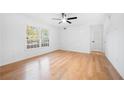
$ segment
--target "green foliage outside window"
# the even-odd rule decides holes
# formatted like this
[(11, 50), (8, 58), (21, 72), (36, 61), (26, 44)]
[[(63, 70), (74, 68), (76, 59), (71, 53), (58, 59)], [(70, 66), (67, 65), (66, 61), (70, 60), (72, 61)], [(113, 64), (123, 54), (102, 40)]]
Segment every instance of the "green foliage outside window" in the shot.
[(31, 48), (44, 47), (49, 46), (49, 39), (48, 30), (46, 29), (39, 29), (35, 27), (31, 26), (27, 26), (27, 48)]

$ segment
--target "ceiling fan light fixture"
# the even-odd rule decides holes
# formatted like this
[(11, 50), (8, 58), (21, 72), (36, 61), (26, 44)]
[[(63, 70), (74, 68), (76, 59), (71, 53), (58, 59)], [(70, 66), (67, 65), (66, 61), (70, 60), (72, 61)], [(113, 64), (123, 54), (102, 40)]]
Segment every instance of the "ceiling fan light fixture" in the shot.
[(63, 23), (66, 23), (66, 19), (64, 17), (62, 20)]

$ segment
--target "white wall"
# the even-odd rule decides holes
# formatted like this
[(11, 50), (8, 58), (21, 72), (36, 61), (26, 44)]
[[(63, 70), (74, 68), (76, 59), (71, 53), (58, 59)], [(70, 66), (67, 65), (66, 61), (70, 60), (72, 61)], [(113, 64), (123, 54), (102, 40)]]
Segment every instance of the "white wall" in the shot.
[(106, 38), (105, 36), (106, 41), (105, 50), (106, 55), (110, 61), (117, 70), (121, 75), (124, 79), (124, 14), (112, 14), (111, 20), (108, 21), (110, 22), (107, 28), (107, 25), (105, 30), (106, 34)]
[(66, 28), (68, 29), (64, 30), (62, 29), (60, 32), (60, 43), (61, 49), (66, 50), (74, 51), (83, 52), (89, 52), (90, 50), (90, 35), (89, 26), (77, 26), (73, 27), (75, 26), (71, 27), (72, 26), (68, 27)]
[[(44, 23), (40, 23), (36, 21), (34, 20), (36, 19), (32, 19), (23, 14), (1, 14), (0, 17), (1, 15), (4, 21), (0, 21), (3, 25), (4, 24), (3, 30), (2, 28), (3, 34), (3, 41), (2, 41), (4, 50), (3, 53), (4, 53), (2, 65), (9, 64), (9, 63), (24, 59), (26, 59), (26, 58), (34, 56), (43, 54), (44, 53), (51, 52), (49, 51), (57, 50), (58, 48), (58, 30), (54, 27), (52, 27), (48, 25), (42, 24)], [(26, 26), (29, 25), (37, 26), (39, 27), (48, 29), (49, 33), (50, 42), (50, 46), (48, 47), (32, 49), (26, 49)]]
[(1, 43), (1, 32), (0, 35), (0, 65), (1, 67), (2, 57), (2, 53), (1, 48), (2, 50)]
[[(0, 66), (2, 61), (2, 55), (1, 57), (2, 53), (1, 54), (2, 50), (1, 49), (2, 49), (2, 45), (1, 40), (2, 39), (1, 36), (2, 36), (1, 33), (1, 28), (0, 30)], [(1, 27), (1, 23), (0, 25)], [(0, 17), (0, 19), (1, 19), (1, 18)]]
[[(2, 50), (2, 32), (3, 26), (2, 22), (0, 22), (0, 65), (1, 65), (3, 60), (3, 56), (1, 55), (3, 55)], [(2, 17), (0, 15), (0, 21), (4, 21), (3, 20)]]
[[(2, 63), (2, 41), (1, 43), (2, 39), (2, 35), (1, 30), (0, 28), (0, 67)], [(1, 28), (1, 23), (0, 26)]]

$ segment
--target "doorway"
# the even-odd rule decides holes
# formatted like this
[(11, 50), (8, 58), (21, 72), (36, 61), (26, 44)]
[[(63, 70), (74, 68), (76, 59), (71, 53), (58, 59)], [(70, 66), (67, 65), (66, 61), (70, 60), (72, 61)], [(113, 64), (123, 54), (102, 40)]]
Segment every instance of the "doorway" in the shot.
[(102, 24), (98, 25), (91, 25), (90, 28), (90, 51), (95, 51), (104, 52), (103, 47), (103, 28), (104, 28)]

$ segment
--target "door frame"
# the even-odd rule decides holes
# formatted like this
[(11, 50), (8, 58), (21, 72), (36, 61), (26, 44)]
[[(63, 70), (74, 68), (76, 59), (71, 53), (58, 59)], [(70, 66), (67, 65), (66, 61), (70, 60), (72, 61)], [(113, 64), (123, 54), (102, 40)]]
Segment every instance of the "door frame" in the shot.
[[(98, 24), (94, 25), (90, 25), (90, 52), (94, 51), (103, 52), (104, 52), (104, 25), (102, 24)], [(102, 44), (101, 47), (101, 51), (99, 48), (98, 50), (96, 49), (93, 50), (92, 44), (93, 46), (92, 42), (93, 40), (93, 36), (92, 36), (95, 31), (94, 30), (92, 34), (91, 30), (92, 32), (92, 27), (95, 26), (93, 27), (97, 26), (95, 27), (100, 26), (101, 26), (101, 28), (102, 34), (101, 32), (102, 36), (101, 39), (102, 37), (101, 41), (102, 39), (101, 44)], [(95, 42), (95, 41), (94, 40), (94, 42)]]

